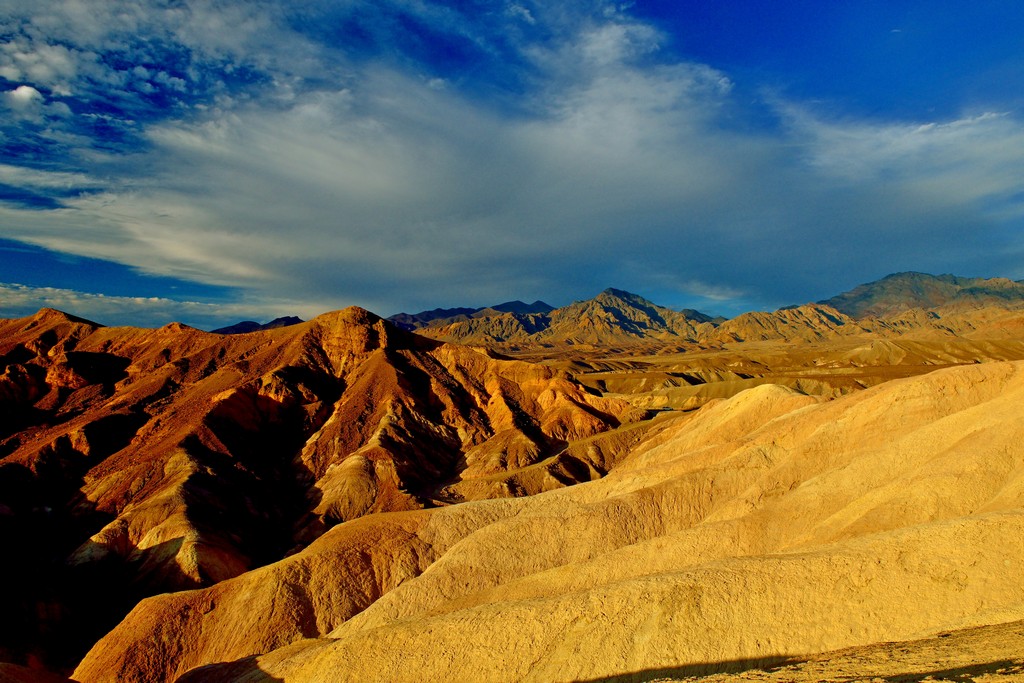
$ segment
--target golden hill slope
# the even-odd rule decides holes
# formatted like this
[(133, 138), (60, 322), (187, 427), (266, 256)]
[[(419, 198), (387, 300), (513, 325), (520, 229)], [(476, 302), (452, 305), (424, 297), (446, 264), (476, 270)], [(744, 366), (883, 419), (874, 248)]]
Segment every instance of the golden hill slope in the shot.
[(1024, 618), (1024, 589), (1019, 580), (1024, 561), (1024, 424), (1024, 363), (993, 363), (938, 371), (825, 402), (776, 386), (761, 386), (673, 419), (602, 480), (527, 498), (481, 501), (443, 508), (368, 516), (338, 526), (293, 557), (204, 589), (146, 599), (86, 657), (74, 675), (79, 681), (166, 680), (204, 664), (188, 680), (390, 681), (645, 680), (655, 673), (707, 671), (750, 663)]

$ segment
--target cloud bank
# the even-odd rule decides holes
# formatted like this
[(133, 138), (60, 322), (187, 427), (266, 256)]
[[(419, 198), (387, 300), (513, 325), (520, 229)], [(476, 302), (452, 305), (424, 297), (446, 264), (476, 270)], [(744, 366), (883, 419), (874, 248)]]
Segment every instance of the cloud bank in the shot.
[(0, 309), (10, 318), (30, 316), (44, 306), (68, 312), (104, 325), (127, 325), (141, 327), (159, 327), (171, 321), (185, 321), (202, 329), (212, 329), (243, 320), (266, 322), (275, 317), (294, 314), (295, 310), (288, 305), (231, 303), (211, 303), (179, 300), (161, 297), (137, 297), (113, 296), (54, 287), (32, 287), (16, 284), (0, 283)]
[(0, 131), (16, 162), (1, 166), (0, 236), (78, 255), (114, 260), (145, 272), (235, 288), (249, 301), (305, 313), (356, 303), (384, 314), (443, 305), (483, 305), (514, 298), (566, 303), (613, 285), (641, 292), (662, 303), (731, 313), (827, 297), (846, 287), (902, 269), (1023, 277), (1019, 169), (1024, 167), (1024, 122), (1015, 113), (983, 111), (952, 120), (903, 122), (852, 120), (766, 90), (753, 108), (723, 70), (671, 56), (659, 29), (603, 2), (558, 9), (534, 3), (484, 3), (472, 12), (424, 2), (305, 4), (299, 10), (275, 3), (83, 3), (69, 1), (39, 10), (34, 3), (14, 3), (2, 18), (21, 27), (0, 55), (0, 76), (7, 80), (3, 103), (16, 121)]

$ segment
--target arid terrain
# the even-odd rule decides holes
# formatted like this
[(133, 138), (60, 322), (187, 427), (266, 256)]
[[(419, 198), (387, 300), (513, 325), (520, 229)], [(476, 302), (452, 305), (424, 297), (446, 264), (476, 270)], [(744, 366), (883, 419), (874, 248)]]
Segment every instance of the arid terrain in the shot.
[(723, 319), (665, 308), (617, 289), (557, 310), (541, 302), (397, 315), (390, 321), (358, 308), (211, 333), (175, 324), (156, 329), (106, 327), (54, 310), (0, 322), (0, 537), (8, 551), (0, 579), (5, 615), (0, 631), (0, 681), (693, 681), (1009, 681), (1024, 677), (1024, 285), (1012, 281), (897, 274), (822, 302)]

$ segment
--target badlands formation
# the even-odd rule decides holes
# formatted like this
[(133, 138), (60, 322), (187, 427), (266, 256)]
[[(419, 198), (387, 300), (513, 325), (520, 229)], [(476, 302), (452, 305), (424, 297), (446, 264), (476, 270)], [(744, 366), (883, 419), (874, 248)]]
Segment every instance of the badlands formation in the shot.
[(0, 533), (15, 562), (4, 562), (0, 681), (340, 681), (956, 680), (1007, 681), (1024, 677), (1024, 302), (1016, 282), (902, 274), (816, 304), (724, 320), (666, 309), (616, 289), (560, 310), (537, 304), (408, 316), (394, 324), (358, 308), (242, 334), (213, 334), (173, 324), (156, 330), (107, 328), (52, 310), (0, 323)]

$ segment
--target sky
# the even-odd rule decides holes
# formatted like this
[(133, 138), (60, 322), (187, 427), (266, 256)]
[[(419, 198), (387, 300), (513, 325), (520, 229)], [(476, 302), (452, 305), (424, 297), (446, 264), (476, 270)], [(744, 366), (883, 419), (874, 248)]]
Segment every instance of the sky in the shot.
[(556, 306), (591, 297), (608, 286), (629, 290), (665, 306), (727, 315), (819, 300), (899, 270), (1024, 279), (1024, 7), (1016, 0), (848, 0), (567, 2), (386, 0), (5, 0), (0, 5), (0, 317), (21, 317), (47, 305), (104, 323), (158, 326), (176, 320), (207, 329), (245, 319), (303, 318), (355, 304), (381, 314), (541, 299)]

